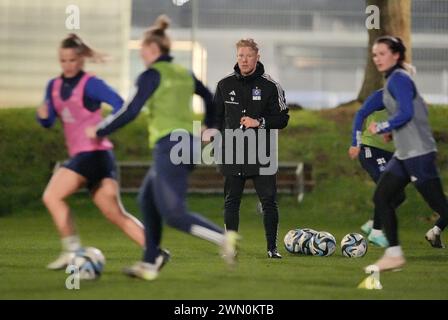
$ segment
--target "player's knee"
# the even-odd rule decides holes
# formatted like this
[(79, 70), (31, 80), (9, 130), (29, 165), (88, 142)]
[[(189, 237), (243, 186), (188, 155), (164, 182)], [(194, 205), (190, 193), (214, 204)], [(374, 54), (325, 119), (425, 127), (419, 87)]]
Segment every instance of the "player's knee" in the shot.
[(378, 188), (375, 192), (373, 197), (373, 201), (376, 207), (384, 208), (385, 206), (389, 207), (390, 206), (394, 207), (394, 204), (392, 200), (393, 195), (390, 194), (386, 188), (386, 190), (382, 188)]
[(406, 196), (404, 192), (399, 193), (395, 198), (394, 196), (393, 203), (394, 207), (398, 207), (406, 200)]
[(151, 199), (149, 195), (144, 193), (145, 192), (140, 192), (137, 198), (137, 202), (141, 211), (144, 213), (149, 211), (151, 207)]
[(144, 189), (141, 189), (138, 194), (137, 196), (137, 200), (139, 204), (143, 204), (141, 203), (147, 198), (147, 194)]
[(168, 216), (170, 217), (166, 217), (165, 220), (168, 226), (169, 225), (171, 227), (176, 228), (177, 224), (177, 223), (176, 219), (172, 216)]
[(372, 199), (375, 206), (379, 206), (383, 205), (385, 201), (385, 197), (384, 192), (383, 193), (381, 189), (380, 191), (378, 187), (375, 191)]
[(181, 218), (180, 216), (175, 214), (176, 213), (171, 213), (173, 214), (165, 214), (164, 217), (165, 221), (169, 226), (174, 228), (178, 228), (181, 223)]
[(137, 198), (137, 200), (141, 207), (147, 200), (148, 199), (150, 199), (151, 195), (151, 189), (149, 185), (147, 183), (140, 188)]
[(58, 198), (55, 195), (55, 194), (50, 191), (46, 190), (43, 194), (41, 200), (42, 198), (42, 202), (47, 206), (54, 202)]
[(99, 191), (101, 193), (102, 197), (113, 198), (117, 196), (118, 192), (117, 187), (114, 185), (107, 184), (109, 185), (102, 186)]

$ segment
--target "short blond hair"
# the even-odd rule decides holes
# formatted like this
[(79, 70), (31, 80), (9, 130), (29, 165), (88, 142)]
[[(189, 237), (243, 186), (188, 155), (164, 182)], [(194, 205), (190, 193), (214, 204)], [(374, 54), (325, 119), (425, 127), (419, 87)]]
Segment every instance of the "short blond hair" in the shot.
[(257, 54), (259, 50), (258, 45), (252, 38), (248, 38), (246, 39), (242, 39), (237, 42), (236, 45), (237, 50), (242, 47), (248, 47), (255, 51)]

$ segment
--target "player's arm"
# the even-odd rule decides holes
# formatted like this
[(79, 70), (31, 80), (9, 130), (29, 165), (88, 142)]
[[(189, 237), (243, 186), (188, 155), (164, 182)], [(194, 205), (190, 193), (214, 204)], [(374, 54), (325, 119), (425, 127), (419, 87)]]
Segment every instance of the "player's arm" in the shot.
[(209, 89), (199, 80), (193, 75), (192, 75), (194, 80), (195, 86), (195, 94), (199, 95), (203, 100), (205, 105), (205, 110), (204, 123), (207, 128), (209, 128), (213, 127), (214, 115), (213, 96)]
[(225, 108), (224, 101), (222, 97), (222, 93), (220, 88), (220, 84), (218, 84), (218, 85), (213, 98), (213, 106), (214, 110), (213, 121), (212, 127), (218, 129), (218, 130), (222, 130), (224, 126)]
[(353, 123), (352, 130), (352, 147), (359, 147), (361, 143), (362, 128), (365, 120), (368, 116), (374, 112), (382, 110), (385, 108), (383, 102), (383, 89), (376, 91), (368, 97), (362, 106), (358, 111), (355, 116)]
[(36, 114), (36, 118), (40, 125), (45, 128), (49, 128), (52, 127), (55, 121), (57, 116), (51, 97), (51, 92), (54, 80), (51, 80), (47, 85), (44, 102), (40, 107), (38, 107)]
[(113, 115), (110, 115), (103, 120), (97, 127), (96, 135), (100, 137), (108, 135), (122, 127), (136, 118), (140, 111), (142, 109), (146, 102), (156, 90), (160, 83), (160, 75), (155, 69), (149, 69), (140, 76), (137, 82), (137, 89), (135, 94), (129, 103), (124, 105), (120, 110)]
[(91, 77), (86, 84), (85, 93), (88, 97), (92, 99), (97, 101), (106, 103), (112, 106), (113, 110), (112, 114), (116, 113), (120, 110), (123, 105), (123, 100), (117, 92), (108, 85), (102, 80), (95, 77)]
[(411, 120), (414, 114), (413, 100), (415, 96), (416, 92), (413, 82), (408, 76), (400, 72), (395, 72), (392, 76), (388, 84), (388, 89), (397, 102), (397, 110), (393, 116), (386, 121), (378, 123), (376, 127), (376, 133), (385, 133), (390, 132), (395, 129), (398, 129), (403, 126)]
[(210, 92), (211, 101), (207, 101), (205, 97), (204, 100), (206, 104), (205, 127), (202, 132), (202, 141), (207, 142), (211, 141), (211, 138), (215, 136), (219, 131), (223, 129), (224, 119), (225, 113), (224, 104), (221, 94), (219, 82), (214, 96), (211, 96)]

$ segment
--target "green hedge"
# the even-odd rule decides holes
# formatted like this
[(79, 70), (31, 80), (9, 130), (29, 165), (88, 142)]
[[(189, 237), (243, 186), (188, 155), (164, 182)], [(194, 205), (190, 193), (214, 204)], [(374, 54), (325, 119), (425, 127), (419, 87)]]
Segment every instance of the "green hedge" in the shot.
[[(68, 157), (65, 146), (61, 125), (59, 121), (50, 130), (41, 127), (35, 120), (35, 108), (23, 108), (19, 109), (0, 109), (0, 215), (13, 212), (15, 208), (34, 203), (39, 200), (44, 189), (50, 177), (55, 163)], [(136, 123), (125, 128), (112, 138), (116, 145), (116, 155), (119, 160), (128, 159), (126, 160), (149, 159), (150, 153), (147, 146), (147, 133), (144, 120), (141, 116)]]
[[(59, 122), (50, 130), (43, 128), (35, 121), (35, 108), (23, 108), (19, 109), (0, 109), (0, 215), (13, 212), (15, 208), (34, 204), (39, 200), (51, 174), (54, 163), (67, 158), (61, 126)], [(351, 139), (350, 135), (352, 119), (358, 105), (322, 111), (296, 110), (290, 112), (291, 117), (288, 127), (279, 133), (279, 161), (304, 161), (313, 164), (314, 178), (317, 182), (324, 179), (331, 179), (343, 176), (359, 176), (365, 179), (369, 179), (357, 162), (348, 159), (347, 152)], [(115, 153), (118, 160), (139, 160), (150, 161), (150, 152), (148, 148), (146, 122), (143, 113), (137, 120), (111, 136), (115, 146)], [(443, 176), (447, 178), (448, 166), (448, 131), (446, 127), (448, 116), (448, 107), (431, 107), (430, 118), (438, 143), (439, 153), (438, 160)]]

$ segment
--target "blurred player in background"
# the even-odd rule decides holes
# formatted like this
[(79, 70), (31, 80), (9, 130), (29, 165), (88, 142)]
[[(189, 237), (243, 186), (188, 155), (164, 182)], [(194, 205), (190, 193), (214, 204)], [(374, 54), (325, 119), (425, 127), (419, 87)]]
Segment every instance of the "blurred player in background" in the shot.
[(112, 106), (116, 113), (124, 102), (117, 93), (102, 80), (84, 71), (85, 60), (89, 58), (95, 61), (100, 61), (105, 57), (96, 52), (83, 42), (76, 34), (71, 34), (63, 40), (59, 49), (59, 58), (62, 72), (60, 76), (49, 81), (45, 97), (45, 102), (37, 111), (37, 119), (43, 127), (50, 128), (58, 117), (62, 123), (66, 143), (70, 158), (55, 172), (47, 186), (43, 196), (43, 201), (50, 213), (61, 237), (63, 251), (57, 260), (51, 263), (47, 267), (54, 270), (65, 268), (75, 254), (82, 246), (65, 199), (85, 185), (90, 190), (93, 201), (107, 219), (118, 226), (122, 231), (140, 246), (144, 246), (144, 236), (143, 225), (134, 217), (125, 211), (121, 203), (118, 184), (116, 180), (116, 169), (112, 143), (108, 139), (102, 138), (91, 139), (85, 136), (85, 129), (89, 126), (96, 125), (102, 120), (101, 109), (101, 103), (106, 103)]
[(143, 260), (124, 270), (125, 274), (147, 280), (156, 280), (160, 270), (168, 260), (169, 255), (160, 248), (163, 220), (172, 227), (214, 243), (222, 247), (222, 253), (228, 263), (233, 264), (238, 236), (235, 231), (224, 234), (224, 230), (213, 223), (198, 215), (187, 211), (186, 200), (188, 184), (188, 177), (193, 168), (193, 140), (201, 138), (188, 134), (188, 146), (190, 157), (188, 163), (174, 164), (170, 156), (171, 151), (179, 142), (170, 139), (173, 132), (192, 132), (194, 117), (191, 107), (192, 96), (196, 93), (202, 97), (206, 104), (205, 125), (210, 126), (212, 119), (212, 96), (208, 89), (190, 72), (181, 66), (172, 62), (173, 58), (170, 55), (171, 41), (166, 32), (170, 20), (163, 14), (144, 34), (141, 51), (141, 57), (148, 69), (141, 74), (137, 81), (137, 91), (132, 100), (113, 116), (109, 117), (99, 125), (86, 131), (89, 137), (104, 137), (136, 118), (142, 108), (146, 105), (149, 112), (148, 122), (150, 146), (153, 150), (153, 164), (145, 178), (139, 194), (139, 204), (144, 217), (146, 237), (146, 249), (144, 253)]
[(375, 208), (381, 215), (381, 219), (389, 245), (384, 254), (378, 261), (366, 268), (366, 272), (393, 270), (401, 268), (405, 263), (404, 255), (398, 239), (398, 229), (396, 213), (396, 196), (403, 192), (408, 183), (412, 182), (428, 204), (440, 216), (434, 227), (428, 230), (425, 237), (432, 247), (443, 248), (444, 246), (441, 240), (441, 233), (448, 224), (448, 205), (436, 165), (436, 144), (429, 123), (427, 106), (420, 95), (410, 74), (414, 71), (412, 67), (404, 62), (406, 49), (400, 37), (385, 36), (377, 39), (372, 49), (374, 62), (378, 70), (386, 76), (386, 82), (383, 89), (374, 93), (369, 97), (370, 103), (364, 105), (361, 113), (367, 116), (376, 111), (386, 109), (389, 115), (388, 121), (370, 123), (368, 130), (374, 134), (392, 133), (396, 151), (393, 158), (389, 162), (380, 178), (375, 191), (374, 198)]

